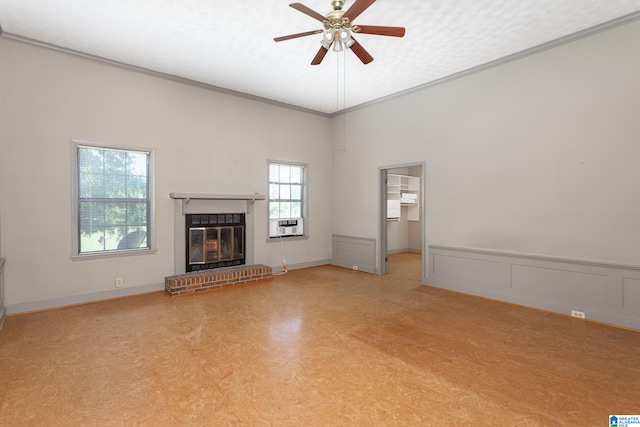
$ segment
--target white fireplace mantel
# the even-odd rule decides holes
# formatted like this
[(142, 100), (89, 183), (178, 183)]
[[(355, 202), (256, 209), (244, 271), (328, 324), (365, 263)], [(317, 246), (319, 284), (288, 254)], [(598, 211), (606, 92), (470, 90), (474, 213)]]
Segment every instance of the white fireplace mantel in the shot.
[(189, 204), (190, 200), (246, 200), (247, 204), (247, 212), (250, 212), (252, 207), (256, 200), (265, 200), (265, 195), (257, 193), (251, 194), (220, 194), (198, 193), (178, 193), (173, 192), (169, 195), (173, 199), (182, 200), (182, 211), (183, 215), (186, 214), (187, 205)]

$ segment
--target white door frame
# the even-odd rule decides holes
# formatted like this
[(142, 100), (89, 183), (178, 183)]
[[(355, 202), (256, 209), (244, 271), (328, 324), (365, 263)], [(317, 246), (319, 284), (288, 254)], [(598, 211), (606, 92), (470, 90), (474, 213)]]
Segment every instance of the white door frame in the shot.
[(379, 183), (379, 235), (377, 252), (378, 254), (376, 273), (382, 275), (387, 274), (387, 197), (386, 184), (388, 171), (393, 169), (421, 167), (420, 208), (419, 214), (421, 225), (421, 239), (422, 265), (421, 280), (422, 284), (426, 285), (428, 276), (428, 245), (426, 235), (426, 162), (422, 162), (382, 166), (378, 167)]

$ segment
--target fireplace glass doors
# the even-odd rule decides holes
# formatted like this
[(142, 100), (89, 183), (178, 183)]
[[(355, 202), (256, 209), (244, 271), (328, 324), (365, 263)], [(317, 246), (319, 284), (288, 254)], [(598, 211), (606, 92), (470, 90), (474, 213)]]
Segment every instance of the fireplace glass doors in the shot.
[(188, 214), (186, 220), (186, 231), (187, 255), (186, 272), (245, 264), (245, 214)]

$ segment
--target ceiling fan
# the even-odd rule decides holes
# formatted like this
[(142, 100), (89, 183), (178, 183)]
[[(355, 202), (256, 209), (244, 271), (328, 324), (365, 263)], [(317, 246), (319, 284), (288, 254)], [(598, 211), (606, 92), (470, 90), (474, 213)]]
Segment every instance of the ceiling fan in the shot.
[(293, 3), (289, 6), (323, 23), (324, 29), (304, 32), (273, 38), (277, 42), (322, 33), (321, 47), (312, 61), (310, 65), (319, 65), (332, 45), (334, 51), (339, 52), (350, 48), (356, 56), (365, 64), (369, 64), (374, 59), (353, 37), (353, 33), (399, 37), (403, 37), (405, 33), (405, 28), (400, 27), (362, 25), (356, 26), (351, 22), (377, 0), (358, 0), (346, 11), (342, 11), (345, 0), (332, 0), (331, 4), (334, 9), (325, 16), (300, 3)]

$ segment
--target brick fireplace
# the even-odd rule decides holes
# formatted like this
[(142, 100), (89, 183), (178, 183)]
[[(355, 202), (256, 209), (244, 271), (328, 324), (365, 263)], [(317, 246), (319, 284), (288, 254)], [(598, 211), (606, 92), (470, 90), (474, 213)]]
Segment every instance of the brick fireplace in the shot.
[(175, 199), (174, 226), (174, 276), (165, 277), (165, 290), (173, 296), (192, 294), (198, 292), (245, 284), (272, 278), (272, 268), (261, 264), (254, 265), (254, 205), (257, 200), (264, 200), (265, 196), (260, 194), (244, 195), (227, 195), (184, 193), (170, 193), (170, 198)]
[(172, 276), (165, 278), (165, 290), (172, 296), (181, 296), (206, 291), (219, 289), (233, 286), (244, 285), (263, 280), (272, 278), (272, 268), (261, 264), (256, 265), (246, 265), (235, 267), (228, 267), (211, 269), (179, 275)]

